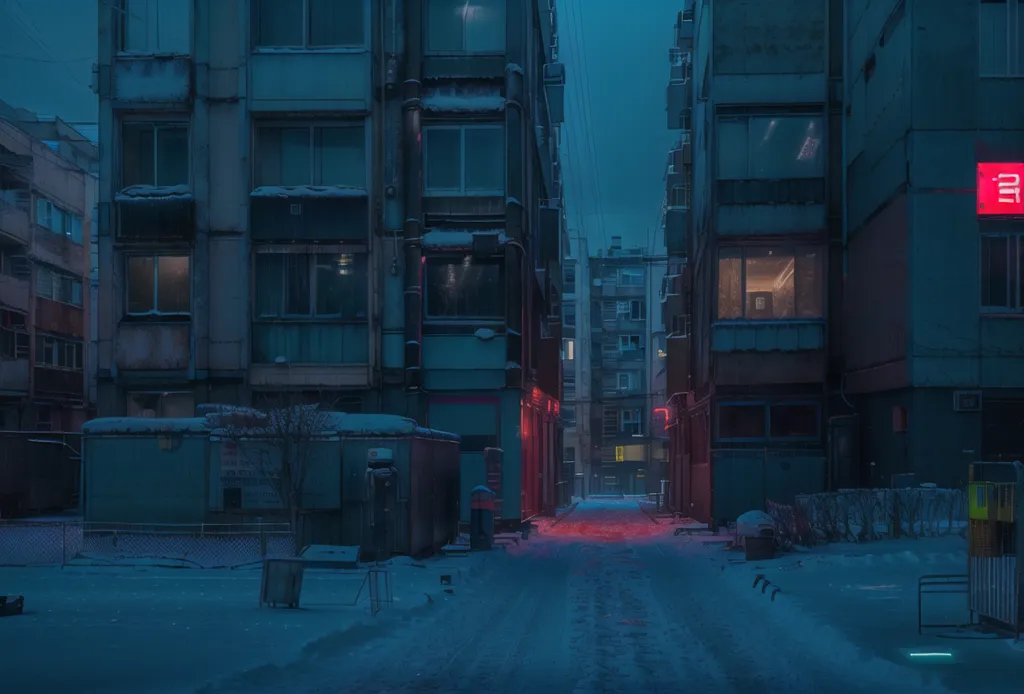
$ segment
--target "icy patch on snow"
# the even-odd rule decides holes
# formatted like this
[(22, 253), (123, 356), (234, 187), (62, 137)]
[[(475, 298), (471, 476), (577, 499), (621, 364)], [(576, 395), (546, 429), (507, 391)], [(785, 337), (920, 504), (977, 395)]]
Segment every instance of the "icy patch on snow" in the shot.
[(474, 334), (477, 338), (484, 341), (488, 341), (494, 338), (496, 335), (495, 331), (488, 328), (481, 328), (476, 330)]
[(282, 198), (335, 198), (368, 197), (368, 191), (362, 188), (347, 186), (261, 186), (251, 192), (249, 197), (260, 198), (267, 198), (271, 197)]
[(423, 235), (422, 244), (423, 248), (440, 249), (472, 249), (474, 235), (497, 236), (498, 244), (504, 244), (507, 239), (502, 230), (483, 230), (475, 231), (434, 229)]
[(163, 200), (190, 200), (194, 198), (187, 185), (162, 186), (135, 185), (126, 187), (115, 195), (115, 202), (129, 202)]
[(82, 429), (83, 434), (90, 435), (115, 435), (120, 434), (143, 435), (159, 435), (193, 433), (206, 433), (205, 418), (201, 417), (191, 418), (144, 418), (122, 417), (109, 417), (90, 420), (84, 423)]
[(424, 109), (433, 112), (491, 112), (505, 110), (505, 98), (501, 95), (499, 86), (488, 85), (484, 87), (469, 88), (441, 87), (428, 89), (421, 99)]

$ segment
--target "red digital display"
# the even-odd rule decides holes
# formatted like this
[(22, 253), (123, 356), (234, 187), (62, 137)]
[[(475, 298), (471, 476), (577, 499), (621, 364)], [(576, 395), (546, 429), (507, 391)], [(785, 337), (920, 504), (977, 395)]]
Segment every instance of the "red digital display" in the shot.
[(1022, 180), (1024, 180), (1024, 163), (995, 163), (985, 162), (977, 164), (977, 190), (976, 203), (978, 216), (1024, 216), (1024, 202), (1022, 202)]

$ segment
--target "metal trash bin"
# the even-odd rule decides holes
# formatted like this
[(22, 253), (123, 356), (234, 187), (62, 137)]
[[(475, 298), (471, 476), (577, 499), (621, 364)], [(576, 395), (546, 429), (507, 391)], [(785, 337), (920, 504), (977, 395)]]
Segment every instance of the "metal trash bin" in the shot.
[(491, 550), (494, 544), (495, 504), (495, 493), (487, 487), (477, 486), (471, 491), (470, 504), (471, 508), (470, 529), (470, 549), (474, 551), (483, 550)]

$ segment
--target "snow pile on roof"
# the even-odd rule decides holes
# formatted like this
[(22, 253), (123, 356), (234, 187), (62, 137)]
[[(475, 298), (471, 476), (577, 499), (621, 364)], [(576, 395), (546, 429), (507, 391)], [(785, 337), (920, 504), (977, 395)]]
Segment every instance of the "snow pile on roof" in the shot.
[(504, 244), (507, 240), (503, 230), (498, 229), (484, 230), (458, 230), (434, 229), (424, 234), (421, 245), (425, 248), (442, 249), (472, 249), (474, 235), (497, 236), (499, 244)]
[(330, 186), (262, 186), (257, 188), (250, 193), (250, 197), (259, 198), (267, 198), (271, 197), (282, 198), (310, 198), (314, 197), (331, 198), (367, 197), (369, 193), (366, 189), (348, 186), (334, 185)]
[(118, 202), (166, 200), (172, 199), (189, 200), (194, 197), (187, 185), (162, 186), (135, 185), (124, 188), (116, 194), (115, 199)]
[(134, 417), (109, 417), (90, 420), (84, 423), (82, 430), (85, 435), (115, 435), (119, 434), (144, 435), (163, 435), (207, 432), (204, 418), (156, 418)]
[(502, 111), (505, 107), (505, 99), (497, 85), (487, 85), (478, 87), (446, 87), (428, 88), (421, 100), (424, 110), (436, 112), (485, 112)]

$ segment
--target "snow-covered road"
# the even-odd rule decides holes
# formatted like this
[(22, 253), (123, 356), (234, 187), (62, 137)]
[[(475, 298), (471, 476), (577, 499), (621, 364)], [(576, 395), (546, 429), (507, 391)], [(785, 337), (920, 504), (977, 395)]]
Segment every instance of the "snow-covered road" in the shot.
[[(725, 694), (864, 694), (871, 693), (930, 694), (967, 690), (946, 689), (947, 675), (971, 662), (937, 665), (911, 664), (889, 635), (916, 631), (916, 623), (895, 625), (881, 621), (868, 642), (853, 644), (845, 632), (808, 613), (795, 599), (770, 600), (749, 585), (749, 564), (740, 571), (718, 544), (682, 540), (641, 512), (634, 501), (587, 501), (556, 526), (542, 525), (537, 536), (495, 556), (475, 582), (459, 591), (458, 599), (428, 617), (402, 622), (346, 649), (331, 652), (217, 691), (334, 693), (457, 692), (601, 694), (623, 692), (710, 692)], [(1007, 647), (1004, 665), (1024, 674), (1023, 659)], [(1003, 689), (984, 687), (986, 694), (1002, 694)]]

